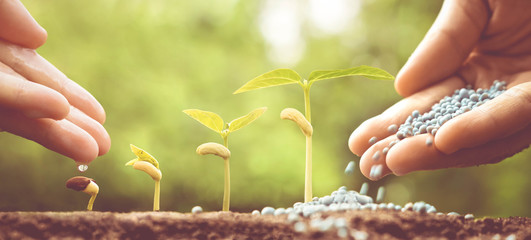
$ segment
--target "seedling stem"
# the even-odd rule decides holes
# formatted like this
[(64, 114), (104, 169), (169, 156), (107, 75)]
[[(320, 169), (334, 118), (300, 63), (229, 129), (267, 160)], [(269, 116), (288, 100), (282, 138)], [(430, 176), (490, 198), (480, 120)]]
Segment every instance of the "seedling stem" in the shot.
[[(305, 196), (304, 201), (307, 202), (311, 201), (313, 196), (312, 189), (312, 138), (313, 134), (306, 137), (306, 159), (305, 166), (306, 164), (305, 171)], [(311, 124), (311, 119), (310, 96), (310, 90), (311, 84), (306, 80), (304, 80), (304, 84), (303, 86), (304, 90), (305, 108), (305, 116), (308, 122)]]

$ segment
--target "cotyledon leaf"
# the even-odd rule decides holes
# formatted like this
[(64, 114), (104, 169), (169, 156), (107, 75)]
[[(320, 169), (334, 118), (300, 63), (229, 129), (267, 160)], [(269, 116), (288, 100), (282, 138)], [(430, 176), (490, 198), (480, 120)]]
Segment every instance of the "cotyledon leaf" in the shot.
[(151, 155), (142, 149), (141, 149), (137, 147), (132, 144), (130, 144), (131, 149), (132, 151), (138, 158), (132, 160), (125, 164), (134, 164), (134, 162), (139, 161), (144, 161), (148, 162), (152, 164), (158, 169), (159, 169), (159, 164), (157, 160)]
[(233, 132), (240, 129), (249, 124), (255, 120), (259, 117), (265, 112), (267, 108), (265, 107), (261, 107), (263, 108), (259, 108), (252, 111), (246, 115), (233, 120), (229, 123), (229, 132)]
[(199, 122), (205, 126), (221, 134), (221, 132), (224, 128), (224, 123), (221, 117), (215, 113), (207, 111), (205, 111), (197, 109), (189, 109), (182, 111), (186, 114)]
[(289, 84), (300, 83), (301, 78), (298, 73), (290, 69), (278, 69), (271, 71), (261, 75), (251, 80), (238, 89), (233, 93), (235, 94), (257, 89), (269, 87)]
[(321, 80), (336, 78), (347, 76), (363, 76), (370, 79), (379, 80), (393, 80), (394, 78), (393, 76), (384, 70), (374, 67), (362, 65), (362, 66), (355, 67), (347, 69), (329, 70), (320, 70), (311, 72), (309, 78), (310, 82)]

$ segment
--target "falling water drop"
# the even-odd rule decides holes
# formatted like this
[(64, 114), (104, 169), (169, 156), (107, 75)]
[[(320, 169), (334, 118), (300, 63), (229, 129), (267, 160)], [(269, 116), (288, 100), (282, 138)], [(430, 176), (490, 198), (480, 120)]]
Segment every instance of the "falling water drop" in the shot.
[(88, 165), (80, 164), (82, 165), (78, 165), (78, 167), (77, 167), (80, 172), (84, 172), (88, 169)]

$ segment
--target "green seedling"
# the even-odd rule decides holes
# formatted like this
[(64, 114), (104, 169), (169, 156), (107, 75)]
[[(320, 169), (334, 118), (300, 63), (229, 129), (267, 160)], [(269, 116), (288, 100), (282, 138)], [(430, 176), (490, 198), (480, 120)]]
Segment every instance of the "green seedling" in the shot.
[(71, 178), (67, 180), (66, 185), (66, 187), (77, 191), (81, 191), (90, 195), (91, 195), (91, 197), (87, 206), (87, 211), (92, 211), (94, 202), (97, 195), (99, 191), (99, 187), (98, 186), (93, 179), (81, 176), (77, 176)]
[(320, 70), (311, 72), (308, 79), (304, 79), (296, 72), (290, 69), (277, 69), (259, 76), (251, 80), (233, 93), (235, 94), (258, 89), (275, 86), (293, 84), (297, 84), (301, 86), (304, 94), (305, 112), (304, 116), (297, 110), (290, 108), (283, 110), (281, 114), (281, 118), (295, 121), (299, 126), (306, 137), (306, 157), (305, 180), (305, 194), (304, 201), (308, 202), (312, 200), (312, 136), (313, 128), (311, 124), (310, 91), (311, 86), (317, 81), (338, 78), (348, 76), (363, 76), (370, 79), (381, 80), (391, 80), (395, 79), (392, 75), (381, 69), (368, 66), (359, 66), (354, 68), (334, 70)]
[(220, 134), (223, 140), (223, 145), (216, 143), (206, 143), (199, 146), (196, 151), (199, 155), (214, 154), (224, 159), (224, 194), (222, 211), (229, 211), (230, 205), (230, 164), (229, 159), (231, 154), (228, 148), (228, 138), (229, 134), (238, 130), (244, 127), (252, 122), (262, 115), (266, 111), (267, 107), (264, 107), (253, 110), (248, 114), (233, 120), (225, 125), (221, 117), (215, 113), (196, 109), (190, 109), (182, 111), (205, 126)]
[(152, 177), (155, 182), (154, 198), (153, 207), (153, 211), (160, 211), (160, 181), (162, 177), (162, 174), (160, 170), (158, 161), (151, 155), (145, 151), (137, 147), (132, 144), (130, 144), (131, 149), (133, 153), (138, 157), (130, 161), (125, 164), (127, 166), (132, 165), (134, 169), (140, 170), (145, 172)]

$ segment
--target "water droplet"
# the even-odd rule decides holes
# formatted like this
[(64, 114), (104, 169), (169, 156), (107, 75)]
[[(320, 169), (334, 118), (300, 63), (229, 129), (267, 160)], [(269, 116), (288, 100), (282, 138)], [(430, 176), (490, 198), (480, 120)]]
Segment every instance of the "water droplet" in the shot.
[(78, 167), (77, 167), (80, 172), (84, 172), (88, 169), (88, 165), (80, 164), (82, 165), (78, 165)]

